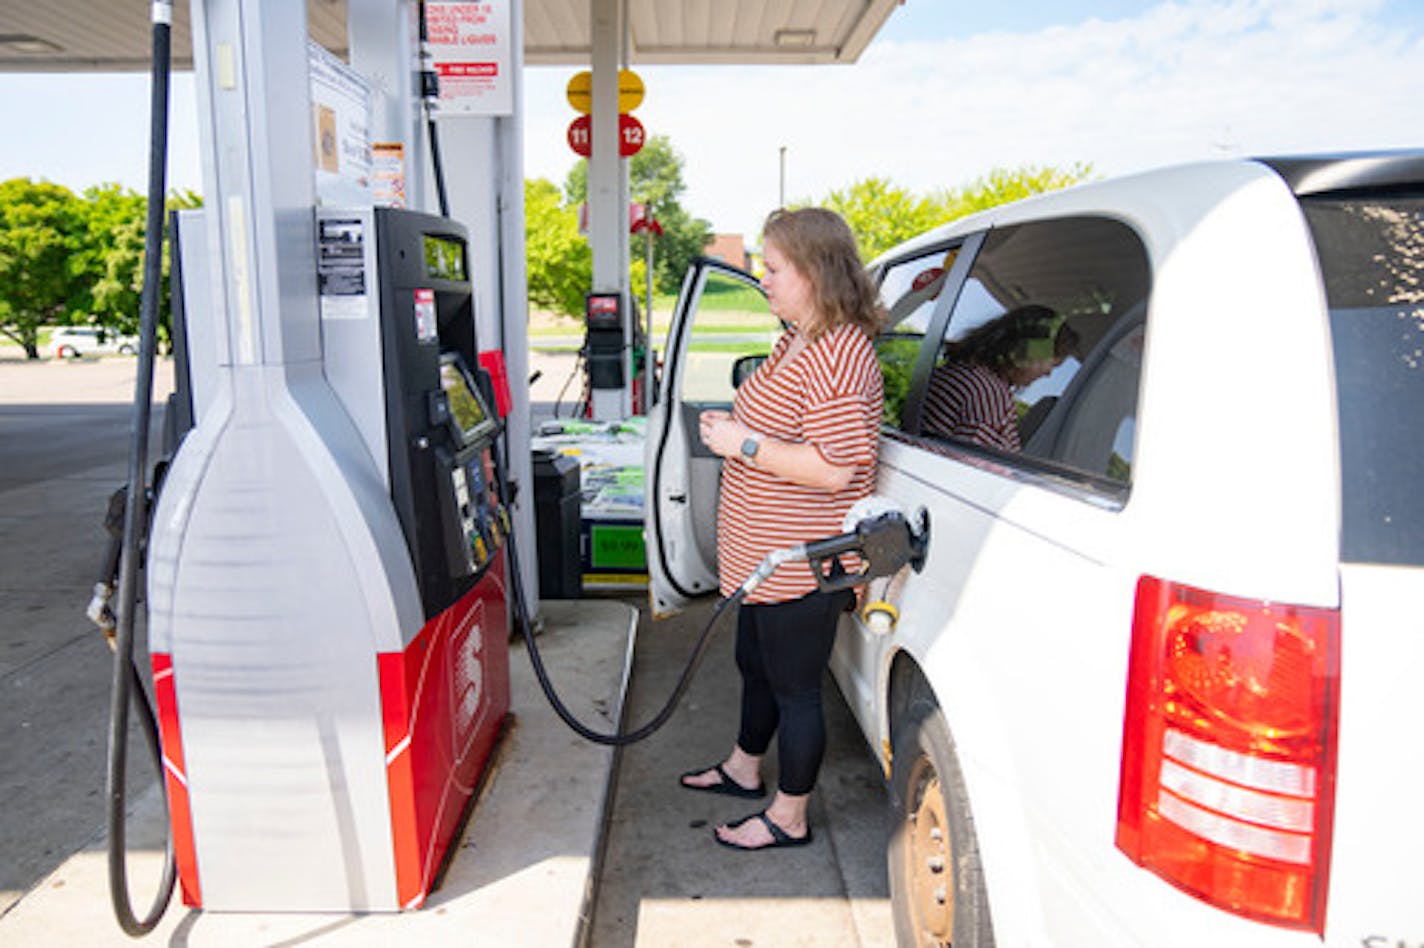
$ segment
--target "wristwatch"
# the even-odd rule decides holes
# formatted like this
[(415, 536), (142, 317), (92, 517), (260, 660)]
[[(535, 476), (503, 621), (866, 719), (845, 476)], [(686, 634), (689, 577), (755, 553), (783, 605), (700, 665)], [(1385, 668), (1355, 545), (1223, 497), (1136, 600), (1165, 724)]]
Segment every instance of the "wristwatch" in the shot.
[(757, 436), (753, 435), (744, 439), (740, 448), (740, 452), (743, 459), (750, 464), (755, 464), (755, 459), (760, 446), (760, 440)]

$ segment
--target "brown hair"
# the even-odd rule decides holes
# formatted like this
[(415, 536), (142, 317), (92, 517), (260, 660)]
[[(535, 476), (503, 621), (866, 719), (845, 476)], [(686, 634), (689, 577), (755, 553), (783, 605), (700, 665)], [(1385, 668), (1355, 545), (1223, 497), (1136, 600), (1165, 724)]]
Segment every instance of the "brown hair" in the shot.
[(802, 327), (811, 342), (825, 331), (847, 323), (857, 326), (872, 340), (885, 322), (886, 312), (859, 257), (853, 235), (845, 221), (832, 210), (812, 207), (793, 210), (779, 209), (769, 214), (763, 229), (763, 241), (771, 243), (811, 282), (815, 298), (816, 318), (814, 325)]
[(1036, 304), (1027, 304), (1009, 311), (993, 320), (976, 327), (959, 339), (947, 342), (944, 348), (947, 359), (961, 363), (982, 365), (1002, 375), (1008, 368), (1026, 361), (1063, 357), (1074, 353), (1079, 337), (1052, 308)]

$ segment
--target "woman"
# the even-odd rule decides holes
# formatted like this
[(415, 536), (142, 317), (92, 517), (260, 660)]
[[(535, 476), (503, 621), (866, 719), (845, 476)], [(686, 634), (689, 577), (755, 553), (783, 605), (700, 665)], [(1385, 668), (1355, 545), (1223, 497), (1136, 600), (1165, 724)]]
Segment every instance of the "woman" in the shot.
[(1027, 305), (1015, 309), (945, 346), (945, 361), (933, 370), (926, 392), (923, 425), (926, 433), (955, 437), (1014, 453), (1021, 449), (1019, 414), (1013, 393), (1049, 373), (1073, 351), (1077, 336), (1052, 309), (1038, 305)]
[[(829, 210), (810, 208), (772, 213), (763, 231), (764, 287), (771, 311), (788, 326), (763, 365), (737, 389), (732, 412), (708, 411), (700, 419), (701, 440), (724, 460), (718, 516), (718, 558), (722, 595), (732, 595), (770, 551), (840, 533), (849, 508), (872, 492), (883, 394), (881, 375), (871, 342), (884, 318), (845, 221)], [(742, 679), (740, 730), (730, 754), (718, 765), (681, 776), (684, 788), (750, 798), (766, 794), (759, 769), (774, 733), (778, 740), (778, 791), (766, 810), (713, 830), (719, 843), (745, 851), (810, 843), (807, 805), (826, 745), (820, 690), (840, 614), (851, 604), (853, 592), (822, 593), (807, 563), (784, 565), (747, 597), (738, 614), (736, 660)]]

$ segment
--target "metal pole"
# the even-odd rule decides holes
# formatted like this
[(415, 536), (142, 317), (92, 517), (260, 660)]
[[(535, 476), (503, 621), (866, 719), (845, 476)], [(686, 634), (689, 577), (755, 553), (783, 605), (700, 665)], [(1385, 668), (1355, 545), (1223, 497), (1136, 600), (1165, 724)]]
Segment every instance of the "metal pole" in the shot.
[(655, 354), (653, 339), (653, 288), (654, 284), (653, 265), (653, 248), (652, 211), (651, 204), (646, 204), (644, 217), (648, 225), (645, 230), (646, 307), (646, 320), (647, 326), (644, 348), (644, 383), (642, 395), (642, 409), (644, 416), (648, 414), (654, 401), (653, 395)]
[(780, 181), (779, 186), (779, 196), (778, 207), (784, 208), (786, 205), (785, 184), (786, 178), (786, 158), (787, 146), (784, 145), (779, 148)]
[(592, 291), (618, 294), (624, 314), (620, 325), (623, 345), (619, 359), (623, 368), (621, 385), (615, 389), (590, 388), (592, 416), (595, 421), (624, 420), (632, 414), (632, 339), (635, 325), (631, 319), (632, 293), (628, 277), (629, 254), (628, 173), (625, 160), (620, 157), (618, 135), (618, 77), (623, 27), (619, 19), (624, 8), (621, 0), (589, 0), (592, 48), (591, 65), (592, 76), (591, 153), (588, 164), (588, 196), (590, 243), (592, 250)]

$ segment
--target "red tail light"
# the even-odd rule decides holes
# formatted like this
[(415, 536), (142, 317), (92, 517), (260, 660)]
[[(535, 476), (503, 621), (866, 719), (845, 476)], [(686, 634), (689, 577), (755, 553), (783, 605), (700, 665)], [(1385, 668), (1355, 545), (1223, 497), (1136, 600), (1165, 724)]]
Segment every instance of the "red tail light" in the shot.
[(1124, 729), (1116, 845), (1131, 859), (1206, 902), (1243, 916), (1323, 933), (1334, 802), (1336, 722), (1339, 691), (1339, 612), (1228, 597), (1145, 576), (1138, 583)]

